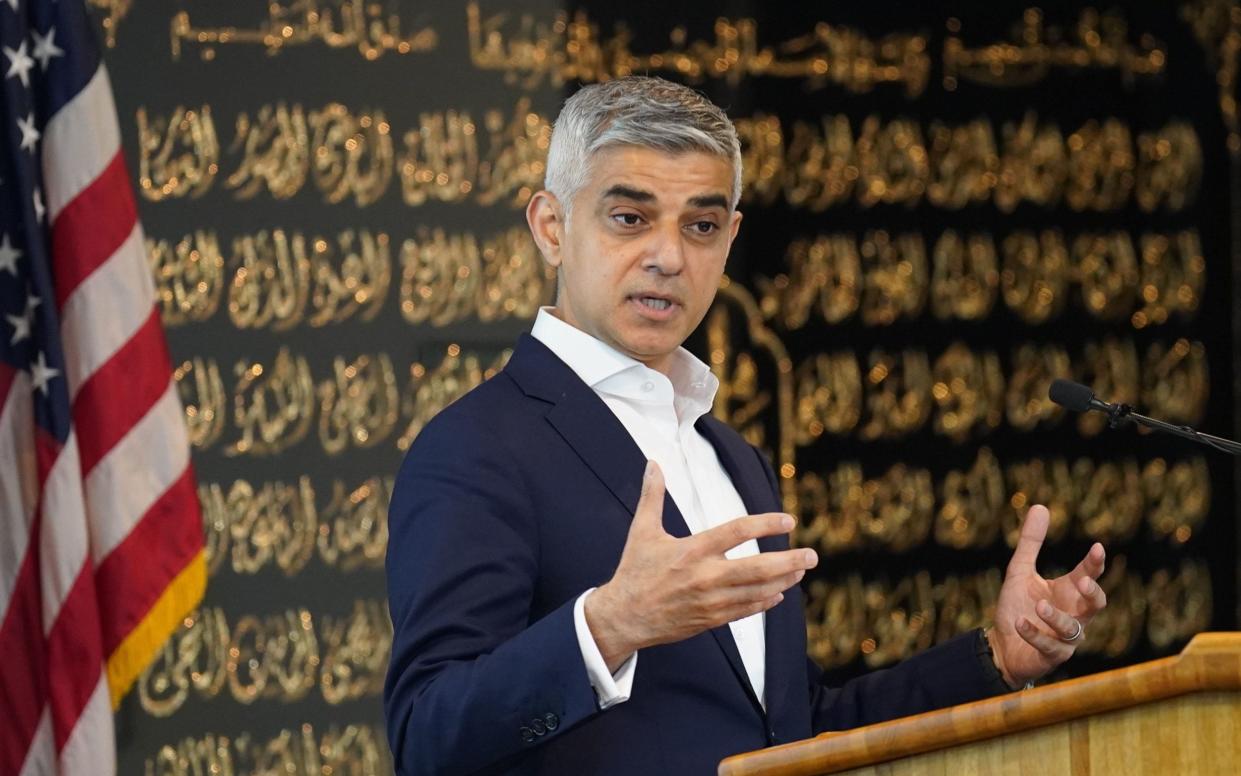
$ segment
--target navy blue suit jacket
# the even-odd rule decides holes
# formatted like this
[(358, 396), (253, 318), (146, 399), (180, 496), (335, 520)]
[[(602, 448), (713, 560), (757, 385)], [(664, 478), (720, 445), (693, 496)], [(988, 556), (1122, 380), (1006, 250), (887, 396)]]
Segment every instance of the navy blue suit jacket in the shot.
[[(976, 655), (976, 635), (967, 635), (834, 689), (820, 685), (818, 669), (807, 658), (802, 596), (795, 587), (766, 616), (766, 711), (755, 697), (727, 625), (682, 641), (641, 650), (629, 701), (600, 712), (587, 676), (573, 624), (573, 604), (584, 590), (607, 582), (617, 565), (639, 497), (645, 458), (625, 429), (598, 396), (543, 344), (525, 334), (505, 369), (436, 416), (417, 437), (399, 472), (391, 505), (387, 575), (394, 639), (384, 698), (388, 734), (399, 774), (708, 774), (728, 755), (984, 697), (993, 690)], [(750, 513), (781, 511), (774, 473), (762, 454), (720, 421), (705, 415), (696, 427), (711, 442)], [(687, 537), (689, 530), (671, 498), (665, 499), (663, 518), (668, 533)], [(761, 551), (787, 549), (787, 537), (759, 539)]]

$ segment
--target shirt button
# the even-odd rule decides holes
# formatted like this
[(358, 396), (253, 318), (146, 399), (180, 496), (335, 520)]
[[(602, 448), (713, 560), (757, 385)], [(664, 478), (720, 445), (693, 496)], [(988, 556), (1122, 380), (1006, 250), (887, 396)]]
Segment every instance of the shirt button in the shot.
[(650, 381), (646, 381), (641, 385), (643, 392), (651, 392), (654, 388), (654, 383)]

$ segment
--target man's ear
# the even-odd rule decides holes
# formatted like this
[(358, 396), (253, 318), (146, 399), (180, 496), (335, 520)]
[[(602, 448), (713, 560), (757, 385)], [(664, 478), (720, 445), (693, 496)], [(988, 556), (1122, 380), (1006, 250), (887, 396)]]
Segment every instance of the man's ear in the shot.
[(526, 218), (534, 240), (545, 260), (551, 267), (559, 267), (561, 262), (561, 251), (564, 234), (563, 210), (557, 198), (550, 191), (542, 190), (533, 195), (526, 209)]
[(740, 224), (742, 219), (742, 213), (738, 210), (734, 210), (731, 217), (729, 227), (729, 236), (728, 241), (730, 249), (738, 233)]

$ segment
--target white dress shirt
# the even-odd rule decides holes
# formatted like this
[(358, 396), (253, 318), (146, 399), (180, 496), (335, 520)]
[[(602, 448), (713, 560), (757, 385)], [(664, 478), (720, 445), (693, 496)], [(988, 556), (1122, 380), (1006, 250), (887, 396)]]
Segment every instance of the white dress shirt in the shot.
[[(568, 365), (610, 408), (648, 460), (654, 460), (663, 471), (667, 490), (693, 534), (747, 514), (742, 500), (711, 444), (694, 428), (695, 421), (710, 411), (719, 383), (708, 366), (681, 347), (674, 353), (668, 376), (622, 354), (597, 339), (557, 318), (550, 307), (543, 307), (538, 314), (531, 334)], [(602, 709), (629, 699), (637, 661), (637, 652), (611, 675), (584, 618), (584, 603), (590, 589), (576, 600), (574, 615), (577, 636), (589, 677)], [(760, 613), (729, 623), (751, 685), (760, 701), (764, 701), (765, 661), (764, 615)], [(752, 556), (759, 552), (756, 540), (750, 540), (724, 553), (730, 559)]]

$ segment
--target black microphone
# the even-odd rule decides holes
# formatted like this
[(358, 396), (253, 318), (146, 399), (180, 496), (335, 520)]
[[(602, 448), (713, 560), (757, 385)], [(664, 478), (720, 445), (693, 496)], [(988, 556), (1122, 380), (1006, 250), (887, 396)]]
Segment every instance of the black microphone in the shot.
[(1114, 404), (1098, 399), (1089, 387), (1065, 379), (1055, 379), (1050, 387), (1048, 397), (1056, 404), (1074, 412), (1099, 411), (1108, 414), (1108, 426), (1115, 429), (1128, 422), (1133, 422), (1148, 428), (1182, 437), (1234, 455), (1241, 455), (1241, 445), (1234, 441), (1202, 433), (1186, 425), (1174, 425), (1135, 413), (1130, 405), (1121, 403)]
[(1096, 398), (1095, 394), (1087, 386), (1077, 383), (1062, 379), (1055, 379), (1050, 387), (1049, 392), (1049, 398), (1055, 403), (1074, 412), (1083, 412), (1091, 410), (1107, 412), (1111, 410), (1113, 406)]

